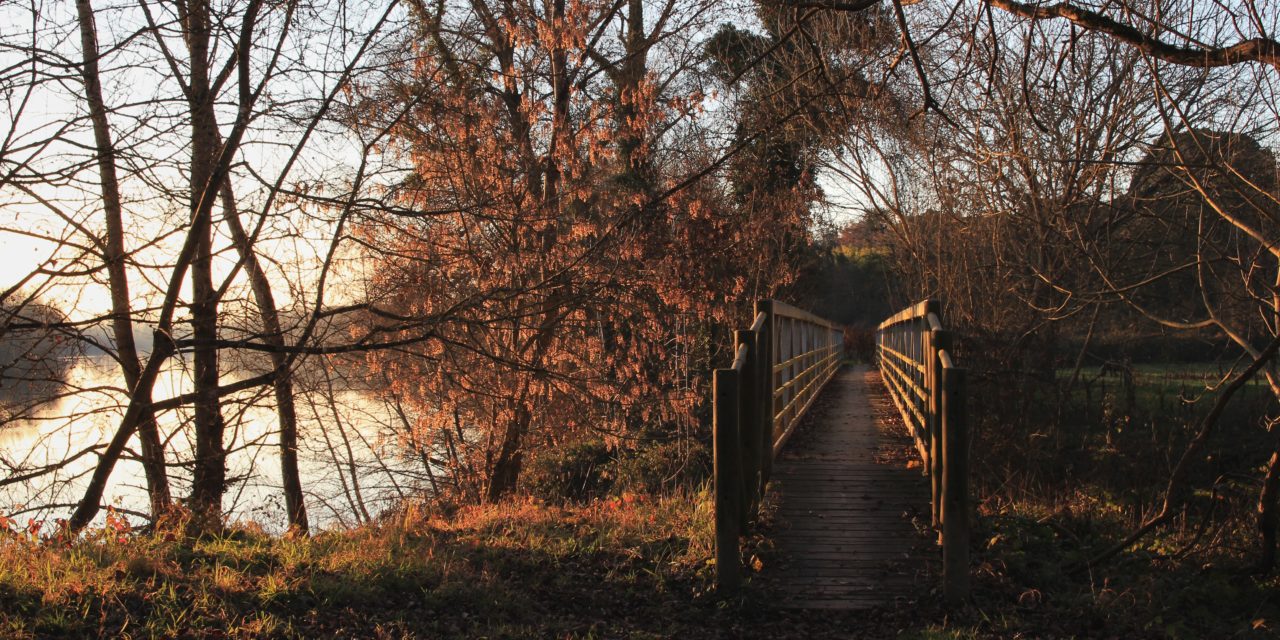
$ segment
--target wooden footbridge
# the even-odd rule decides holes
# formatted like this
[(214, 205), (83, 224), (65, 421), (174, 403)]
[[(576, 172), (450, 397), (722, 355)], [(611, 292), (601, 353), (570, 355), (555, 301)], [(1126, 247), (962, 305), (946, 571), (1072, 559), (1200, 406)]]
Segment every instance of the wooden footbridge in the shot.
[[(941, 592), (948, 605), (960, 604), (968, 595), (968, 441), (964, 407), (965, 373), (951, 357), (952, 335), (943, 328), (937, 302), (925, 300), (886, 319), (877, 330), (877, 367), (845, 366), (843, 330), (829, 321), (779, 301), (759, 301), (750, 329), (736, 332), (733, 366), (715, 371), (713, 386), (717, 581), (722, 593), (735, 594), (749, 571), (753, 588), (763, 590), (770, 602), (789, 608), (863, 609), (919, 599), (934, 591), (924, 578), (935, 573), (941, 547)], [(742, 556), (741, 535), (759, 528), (772, 549), (764, 566)], [(768, 522), (761, 523), (762, 505), (767, 505)]]

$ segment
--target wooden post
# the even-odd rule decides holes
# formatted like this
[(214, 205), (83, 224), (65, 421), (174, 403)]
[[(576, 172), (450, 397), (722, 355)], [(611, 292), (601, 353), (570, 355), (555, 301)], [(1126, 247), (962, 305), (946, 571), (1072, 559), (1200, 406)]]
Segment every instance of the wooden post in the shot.
[(775, 379), (774, 374), (775, 322), (773, 300), (758, 301), (755, 309), (757, 313), (765, 313), (766, 317), (757, 346), (760, 357), (757, 359), (759, 391), (759, 411), (761, 430), (760, 496), (763, 495), (769, 479), (773, 461), (774, 423), (774, 397)]
[(968, 597), (970, 588), (969, 563), (968, 466), (968, 445), (969, 437), (966, 410), (966, 370), (961, 368), (944, 369), (943, 424), (944, 458), (943, 545), (944, 600), (948, 607), (961, 606)]
[(835, 327), (828, 327), (828, 336), (826, 357), (832, 359), (832, 362), (827, 363), (824, 374), (824, 384), (832, 378), (843, 363), (845, 355), (843, 347), (843, 342), (842, 331), (838, 337)]
[(735, 346), (747, 345), (747, 357), (740, 373), (739, 396), (739, 424), (742, 494), (742, 508), (740, 512), (740, 524), (744, 532), (754, 522), (758, 509), (758, 488), (759, 484), (760, 444), (758, 413), (759, 404), (754, 394), (758, 386), (756, 380), (758, 373), (758, 351), (755, 332), (747, 331), (734, 331)]
[(942, 530), (945, 516), (943, 511), (945, 460), (943, 437), (943, 396), (944, 392), (943, 367), (939, 357), (939, 352), (945, 350), (949, 352), (954, 341), (950, 331), (932, 331), (930, 339), (932, 351), (929, 359), (933, 377), (930, 383), (931, 399), (930, 413), (933, 417), (931, 436), (931, 454), (934, 460), (931, 486), (934, 498), (934, 524), (941, 543)]
[[(778, 352), (778, 361), (787, 362), (791, 360), (791, 356), (795, 356), (795, 321), (783, 315), (778, 323), (778, 343), (782, 348)], [(795, 377), (795, 365), (783, 366), (778, 379), (778, 387), (788, 383)], [(776, 399), (785, 407), (792, 402), (790, 398), (795, 397), (795, 385), (794, 384), (782, 391), (782, 397)], [(791, 425), (791, 410), (783, 408), (781, 417), (783, 434)]]
[(922, 388), (928, 393), (923, 409), (924, 423), (922, 427), (928, 440), (927, 452), (928, 456), (923, 465), (929, 481), (931, 501), (931, 525), (938, 531), (941, 523), (941, 483), (940, 476), (941, 468), (940, 441), (938, 437), (939, 429), (936, 411), (937, 407), (936, 400), (938, 389), (935, 364), (936, 356), (933, 333), (927, 329), (927, 323), (924, 323), (920, 338), (923, 355), (920, 361), (924, 368)]
[(737, 592), (741, 580), (739, 537), (740, 533), (741, 477), (739, 441), (739, 371), (732, 369), (716, 369), (713, 380), (713, 464), (716, 547), (715, 551), (717, 586), (720, 593), (726, 596)]

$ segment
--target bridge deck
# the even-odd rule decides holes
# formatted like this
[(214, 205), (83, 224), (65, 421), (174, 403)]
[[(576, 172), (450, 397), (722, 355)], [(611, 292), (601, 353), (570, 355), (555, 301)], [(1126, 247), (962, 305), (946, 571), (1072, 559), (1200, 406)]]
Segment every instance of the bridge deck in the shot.
[(923, 477), (909, 437), (882, 388), (878, 371), (846, 367), (837, 373), (806, 420), (774, 463), (769, 500), (777, 509), (767, 535), (775, 542), (758, 582), (774, 602), (788, 608), (837, 609), (863, 609), (916, 599), (930, 545), (914, 523), (928, 520), (928, 481)]

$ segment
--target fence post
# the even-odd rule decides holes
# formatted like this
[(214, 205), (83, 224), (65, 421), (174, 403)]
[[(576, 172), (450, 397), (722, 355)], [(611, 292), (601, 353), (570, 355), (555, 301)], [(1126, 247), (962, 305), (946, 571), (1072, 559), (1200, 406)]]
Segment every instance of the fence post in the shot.
[(760, 482), (759, 491), (762, 496), (770, 476), (773, 458), (774, 420), (774, 392), (775, 385), (774, 374), (775, 322), (773, 300), (757, 301), (755, 312), (767, 314), (760, 336), (760, 341), (757, 345), (759, 356), (757, 364), (760, 373), (757, 377), (760, 391), (758, 408), (761, 426), (760, 473)]
[[(783, 315), (778, 321), (778, 362), (789, 362), (796, 352), (795, 331), (795, 321)], [(791, 405), (791, 398), (795, 398), (795, 384), (783, 390), (781, 398), (774, 398), (777, 402), (782, 404), (782, 433), (786, 433), (787, 429), (791, 427), (791, 409), (786, 407)], [(795, 375), (795, 365), (787, 365), (778, 372), (778, 379), (775, 384), (780, 387), (790, 382)], [(779, 416), (773, 416), (776, 421)], [(776, 434), (773, 439), (778, 439)]]
[(950, 367), (943, 372), (945, 392), (943, 398), (944, 480), (943, 523), (943, 559), (944, 599), (948, 607), (960, 606), (968, 596), (970, 588), (969, 563), (968, 464), (968, 446), (969, 436), (966, 411), (966, 369)]
[(739, 371), (732, 369), (716, 369), (713, 375), (713, 465), (716, 542), (716, 564), (717, 586), (720, 593), (728, 595), (736, 592), (740, 584), (741, 576), (739, 541), (740, 528), (741, 480), (739, 441)]
[(843, 363), (847, 355), (844, 348), (844, 337), (843, 327), (838, 330), (834, 327), (830, 327), (829, 332), (830, 350), (829, 357), (833, 357), (834, 361), (829, 367), (830, 371), (826, 374), (828, 379), (833, 378), (839, 370)]
[(941, 482), (942, 460), (938, 409), (940, 405), (939, 396), (941, 392), (938, 373), (936, 336), (929, 330), (927, 319), (922, 324), (921, 341), (923, 345), (923, 356), (921, 360), (925, 370), (923, 387), (928, 393), (923, 413), (925, 418), (923, 427), (928, 437), (928, 460), (924, 461), (929, 479), (931, 502), (931, 524), (940, 533), (941, 519), (942, 480)]
[(945, 520), (945, 514), (943, 509), (945, 464), (943, 412), (944, 375), (939, 353), (944, 350), (950, 352), (953, 344), (953, 336), (948, 330), (930, 331), (930, 341), (932, 350), (929, 360), (933, 375), (931, 382), (931, 453), (933, 460), (931, 484), (933, 494), (934, 524), (941, 543)]
[(759, 434), (758, 413), (759, 404), (755, 396), (758, 367), (758, 353), (755, 331), (734, 331), (735, 350), (740, 345), (747, 345), (747, 357), (740, 373), (739, 396), (739, 421), (742, 498), (740, 514), (740, 525), (744, 532), (756, 518), (759, 496), (757, 489), (759, 484), (760, 446), (761, 438)]

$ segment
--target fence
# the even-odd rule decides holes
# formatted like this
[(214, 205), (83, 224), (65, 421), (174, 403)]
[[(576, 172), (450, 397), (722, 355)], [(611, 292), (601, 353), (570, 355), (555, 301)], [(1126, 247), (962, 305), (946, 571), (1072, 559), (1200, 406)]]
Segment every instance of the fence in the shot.
[(938, 302), (926, 300), (903, 310), (881, 323), (877, 331), (877, 356), (883, 379), (891, 397), (912, 433), (931, 485), (931, 518), (943, 548), (944, 599), (950, 604), (958, 604), (967, 597), (969, 590), (968, 430), (965, 401), (966, 370), (957, 366), (952, 355), (954, 335), (942, 327)]
[(713, 385), (714, 473), (717, 583), (721, 592), (730, 593), (739, 587), (742, 571), (738, 537), (755, 519), (773, 461), (821, 390), (838, 368), (842, 359), (843, 331), (825, 319), (779, 301), (765, 300), (756, 303), (754, 320), (748, 330), (734, 332), (734, 359), (731, 367), (714, 371)]

